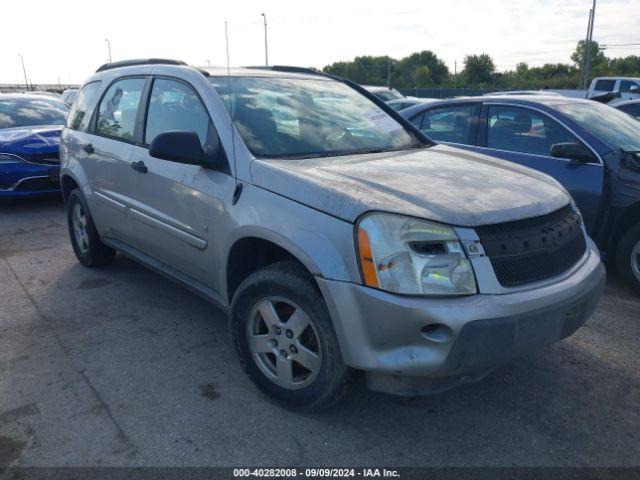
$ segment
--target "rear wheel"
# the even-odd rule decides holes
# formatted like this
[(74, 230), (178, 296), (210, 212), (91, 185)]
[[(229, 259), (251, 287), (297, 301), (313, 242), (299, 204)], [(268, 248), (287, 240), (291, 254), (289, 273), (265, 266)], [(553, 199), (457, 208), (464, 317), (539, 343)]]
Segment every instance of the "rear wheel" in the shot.
[(113, 261), (116, 252), (102, 243), (85, 200), (79, 189), (74, 189), (70, 194), (67, 201), (67, 216), (69, 233), (74, 252), (79, 261), (84, 265), (90, 267), (95, 267), (105, 265)]
[(620, 241), (617, 248), (616, 259), (617, 269), (619, 274), (636, 293), (640, 294), (640, 223), (637, 223), (625, 232)]
[(312, 277), (294, 262), (281, 262), (269, 266), (249, 276), (240, 286), (233, 299), (231, 329), (235, 345), (244, 369), (252, 380), (261, 390), (279, 403), (289, 408), (311, 411), (327, 408), (341, 399), (346, 392), (353, 373), (343, 362), (332, 322), (323, 299)]

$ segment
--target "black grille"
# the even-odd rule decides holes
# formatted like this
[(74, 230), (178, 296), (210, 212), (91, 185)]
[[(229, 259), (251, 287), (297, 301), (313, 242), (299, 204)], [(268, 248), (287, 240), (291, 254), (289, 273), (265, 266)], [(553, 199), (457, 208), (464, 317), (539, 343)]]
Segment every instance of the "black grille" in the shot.
[(561, 274), (577, 263), (586, 250), (586, 242), (580, 226), (581, 222), (580, 216), (569, 205), (561, 209), (546, 215), (518, 221), (475, 227), (484, 249), (491, 262), (498, 280), (504, 287), (512, 287), (543, 280)]

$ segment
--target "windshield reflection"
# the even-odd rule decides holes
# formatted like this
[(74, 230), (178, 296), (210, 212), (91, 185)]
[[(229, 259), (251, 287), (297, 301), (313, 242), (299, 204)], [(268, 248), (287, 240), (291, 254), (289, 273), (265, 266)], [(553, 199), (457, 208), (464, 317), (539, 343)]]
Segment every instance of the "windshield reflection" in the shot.
[(262, 157), (303, 157), (341, 155), (364, 152), (406, 149), (422, 145), (421, 141), (370, 100), (344, 84), (332, 80), (316, 79), (247, 77), (212, 77), (211, 81), (232, 114), (236, 125), (248, 148), (256, 155)]

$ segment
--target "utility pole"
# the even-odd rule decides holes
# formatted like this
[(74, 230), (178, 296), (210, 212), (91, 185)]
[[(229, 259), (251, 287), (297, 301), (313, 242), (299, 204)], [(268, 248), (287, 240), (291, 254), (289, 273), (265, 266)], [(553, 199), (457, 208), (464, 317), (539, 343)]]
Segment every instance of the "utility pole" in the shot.
[(29, 90), (29, 83), (27, 77), (26, 68), (25, 70), (24, 60), (22, 54), (18, 54), (21, 60), (23, 72), (25, 79), (25, 85), (28, 92)]
[(596, 0), (593, 0), (593, 5), (589, 16), (589, 20), (587, 32), (587, 37), (585, 42), (583, 72), (582, 84), (582, 88), (588, 88), (589, 76), (590, 62), (591, 52), (591, 48), (593, 37), (593, 30), (595, 17), (596, 7)]
[(264, 27), (264, 32), (265, 52), (265, 66), (269, 66), (268, 57), (268, 52), (267, 31), (267, 19), (265, 13), (262, 13), (261, 16), (263, 17)]
[(457, 89), (457, 60), (454, 60), (454, 88)]
[(105, 38), (105, 41), (107, 45), (108, 49), (108, 60), (110, 64), (112, 61), (111, 47), (110, 42), (108, 38)]

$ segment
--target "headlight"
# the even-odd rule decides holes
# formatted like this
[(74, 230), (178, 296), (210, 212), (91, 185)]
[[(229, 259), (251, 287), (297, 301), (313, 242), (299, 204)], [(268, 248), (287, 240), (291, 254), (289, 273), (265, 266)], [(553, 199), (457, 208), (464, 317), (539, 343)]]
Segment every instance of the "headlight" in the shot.
[(405, 294), (440, 295), (473, 294), (477, 292), (475, 278), (472, 267), (454, 230), (449, 226), (395, 214), (373, 213), (363, 217), (357, 226), (357, 246), (364, 283), (369, 286), (393, 292)]

